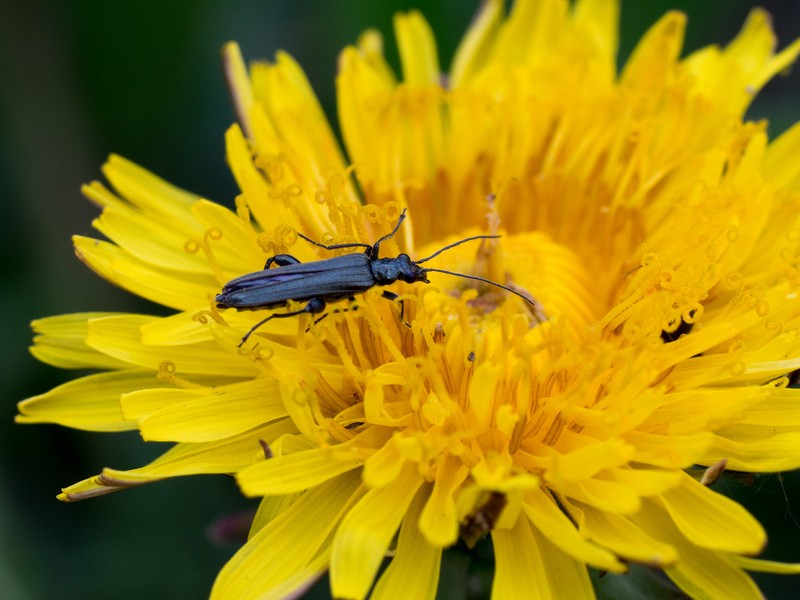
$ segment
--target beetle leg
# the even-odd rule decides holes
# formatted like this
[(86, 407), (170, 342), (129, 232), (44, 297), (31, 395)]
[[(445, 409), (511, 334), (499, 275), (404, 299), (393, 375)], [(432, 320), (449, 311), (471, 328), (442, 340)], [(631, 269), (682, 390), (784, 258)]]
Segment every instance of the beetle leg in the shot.
[(270, 268), (272, 264), (276, 264), (280, 267), (281, 266), (286, 266), (294, 264), (301, 264), (301, 261), (290, 255), (286, 254), (279, 254), (272, 257), (268, 258), (265, 265), (264, 270), (266, 270)]
[(311, 298), (304, 307), (295, 311), (284, 313), (279, 313), (273, 314), (263, 319), (254, 325), (243, 337), (238, 346), (240, 348), (255, 331), (267, 322), (274, 318), (285, 318), (300, 315), (305, 313), (312, 314), (316, 314), (323, 311), (326, 305), (325, 301), (321, 298)]
[[(307, 328), (306, 333), (310, 330), (312, 326), (316, 325), (328, 316), (331, 312), (334, 313), (347, 312), (351, 310), (356, 311), (358, 306), (354, 306), (351, 308), (339, 309), (335, 309), (331, 311), (326, 313), (321, 317), (315, 320), (312, 325)], [(350, 297), (347, 299), (351, 302), (355, 302), (355, 297)]]
[(308, 328), (307, 326), (306, 332), (310, 331), (311, 327), (316, 325), (326, 318), (330, 313), (325, 313), (320, 317), (313, 322)]
[(400, 310), (400, 319), (404, 325), (410, 328), (411, 324), (404, 319), (404, 302), (398, 294), (385, 290), (382, 293), (382, 297), (390, 301), (394, 302), (399, 300)]

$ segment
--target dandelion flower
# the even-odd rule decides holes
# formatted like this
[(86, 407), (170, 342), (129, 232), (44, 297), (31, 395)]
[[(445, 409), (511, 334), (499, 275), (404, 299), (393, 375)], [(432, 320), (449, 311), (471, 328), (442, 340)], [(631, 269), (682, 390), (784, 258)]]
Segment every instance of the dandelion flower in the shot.
[[(75, 237), (76, 255), (109, 282), (177, 311), (165, 318), (134, 314), (78, 313), (36, 321), (34, 356), (58, 367), (98, 370), (21, 404), (18, 422), (50, 422), (96, 431), (138, 430), (144, 439), (176, 444), (150, 465), (127, 471), (110, 469), (65, 489), (60, 499), (73, 501), (184, 474), (229, 473), (247, 496), (262, 498), (247, 542), (220, 572), (211, 597), (241, 599), (298, 595), (327, 569), (336, 598), (433, 598), (444, 548), (489, 536), (496, 560), (492, 597), (592, 598), (589, 567), (617, 575), (636, 562), (661, 569), (682, 591), (695, 598), (761, 598), (747, 571), (798, 573), (800, 567), (755, 559), (765, 544), (765, 531), (744, 508), (689, 475), (693, 465), (763, 473), (800, 468), (800, 390), (788, 387), (788, 374), (800, 368), (800, 125), (770, 142), (765, 123), (744, 121), (744, 112), (761, 86), (796, 60), (800, 43), (778, 52), (766, 13), (755, 9), (733, 42), (681, 57), (685, 16), (669, 12), (646, 33), (620, 73), (615, 68), (618, 5), (614, 0), (518, 0), (507, 16), (501, 0), (487, 0), (465, 36), (445, 77), (440, 74), (433, 33), (415, 11), (394, 19), (403, 77), (386, 65), (380, 35), (370, 30), (341, 54), (336, 85), (344, 151), (339, 145), (300, 67), (286, 53), (247, 68), (233, 43), (223, 53), (239, 121), (226, 133), (227, 160), (240, 189), (235, 212), (176, 188), (116, 155), (102, 169), (112, 188), (92, 182), (83, 193), (103, 209), (94, 226), (109, 241)], [(324, 251), (299, 235), (327, 244), (371, 244), (392, 230), (404, 208), (409, 218), (382, 246), (383, 256), (424, 257), (459, 239), (480, 234), (501, 237), (457, 246), (431, 260), (431, 266), (492, 280), (529, 299), (474, 281), (431, 273), (431, 284), (394, 284), (405, 314), (377, 288), (330, 307), (325, 319), (310, 314), (270, 320), (238, 347), (244, 335), (268, 315), (304, 306), (242, 311), (218, 309), (214, 299), (226, 281), (261, 269), (269, 256), (288, 253), (305, 263), (354, 250)]]

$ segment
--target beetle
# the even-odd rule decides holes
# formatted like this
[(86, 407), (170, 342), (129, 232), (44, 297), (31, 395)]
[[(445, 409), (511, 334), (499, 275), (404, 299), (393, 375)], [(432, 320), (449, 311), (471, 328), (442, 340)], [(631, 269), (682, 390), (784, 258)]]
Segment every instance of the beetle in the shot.
[[(305, 307), (289, 312), (273, 314), (256, 323), (242, 338), (239, 347), (259, 328), (271, 319), (291, 317), (303, 314), (317, 314), (324, 311), (327, 303), (344, 299), (353, 300), (355, 295), (362, 294), (376, 286), (387, 286), (399, 280), (408, 283), (430, 283), (425, 275), (431, 271), (483, 282), (517, 295), (535, 307), (531, 299), (511, 288), (481, 277), (432, 268), (420, 267), (421, 264), (458, 245), (480, 239), (497, 239), (498, 235), (481, 235), (469, 237), (447, 245), (425, 258), (414, 261), (405, 253), (389, 258), (378, 258), (380, 244), (395, 236), (407, 215), (405, 208), (393, 229), (373, 244), (353, 243), (326, 245), (298, 233), (299, 237), (316, 246), (328, 250), (351, 248), (365, 248), (363, 253), (356, 252), (321, 260), (305, 263), (288, 254), (278, 254), (268, 259), (263, 270), (243, 275), (226, 283), (215, 299), (217, 308), (233, 308), (239, 310), (269, 309), (285, 306), (291, 301), (306, 302)], [(394, 301), (400, 297), (394, 293), (383, 290), (382, 297)], [(403, 317), (403, 308), (401, 303), (401, 320)]]

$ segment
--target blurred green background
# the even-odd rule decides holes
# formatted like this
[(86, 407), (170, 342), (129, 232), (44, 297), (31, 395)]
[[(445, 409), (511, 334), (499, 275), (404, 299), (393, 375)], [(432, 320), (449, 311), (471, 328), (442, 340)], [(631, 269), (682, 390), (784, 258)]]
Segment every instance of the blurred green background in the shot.
[[(79, 185), (99, 177), (99, 167), (110, 152), (122, 154), (181, 187), (230, 205), (236, 191), (224, 161), (223, 132), (233, 120), (221, 74), (219, 49), (226, 40), (237, 39), (247, 59), (272, 57), (277, 49), (286, 49), (304, 66), (329, 115), (335, 115), (333, 85), (338, 51), (369, 26), (384, 32), (388, 56), (397, 65), (390, 20), (395, 11), (419, 7), (437, 33), (441, 63), (445, 68), (478, 2), (464, 0), (394, 1), (253, 0), (209, 1), (0, 0), (0, 185), (3, 212), (0, 221), (0, 321), (6, 348), (0, 355), (3, 408), (0, 415), (0, 597), (11, 599), (68, 598), (205, 598), (217, 571), (237, 547), (209, 543), (206, 529), (215, 519), (255, 504), (240, 497), (232, 480), (222, 477), (185, 478), (65, 506), (54, 499), (60, 488), (98, 472), (103, 467), (133, 468), (163, 452), (163, 446), (141, 443), (136, 434), (93, 434), (49, 426), (14, 426), (15, 402), (70, 379), (74, 374), (40, 365), (28, 355), (29, 322), (36, 317), (86, 310), (162, 312), (96, 278), (71, 254), (71, 234), (93, 234), (90, 224), (97, 211), (79, 195)], [(627, 56), (636, 40), (666, 10), (677, 7), (689, 14), (687, 49), (731, 40), (755, 3), (737, 0), (623, 2), (621, 58)], [(791, 512), (800, 512), (800, 486), (796, 475), (761, 477), (753, 487), (727, 483), (771, 532), (767, 555), (800, 562), (800, 529)], [(752, 118), (769, 118), (773, 136), (800, 118), (800, 78), (795, 72), (772, 82), (752, 107)], [(759, 3), (772, 12), (781, 47), (800, 35), (800, 2), (773, 0)], [(762, 586), (769, 598), (800, 598), (800, 578), (762, 578)], [(478, 572), (459, 557), (447, 568), (454, 576)], [(465, 598), (466, 586), (455, 583), (447, 597)], [(619, 595), (612, 584), (602, 583), (608, 598)]]

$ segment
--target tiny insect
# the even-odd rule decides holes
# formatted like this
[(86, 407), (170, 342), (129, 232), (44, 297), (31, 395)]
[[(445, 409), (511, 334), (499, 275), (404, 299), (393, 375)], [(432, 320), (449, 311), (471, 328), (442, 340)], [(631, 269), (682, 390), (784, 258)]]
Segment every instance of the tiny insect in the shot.
[(688, 334), (692, 331), (694, 324), (693, 322), (688, 322), (682, 318), (680, 322), (672, 331), (662, 330), (660, 334), (661, 339), (666, 343), (674, 342), (683, 336)]
[[(426, 258), (414, 261), (405, 253), (389, 258), (378, 258), (380, 244), (395, 236), (407, 215), (404, 209), (394, 228), (373, 244), (353, 243), (326, 245), (298, 233), (299, 237), (316, 246), (328, 250), (351, 248), (365, 248), (364, 252), (356, 252), (322, 260), (305, 263), (288, 254), (278, 254), (268, 259), (263, 270), (243, 275), (228, 282), (216, 297), (217, 307), (244, 310), (268, 309), (286, 306), (289, 301), (306, 302), (305, 307), (289, 312), (272, 314), (255, 324), (242, 338), (239, 347), (259, 328), (272, 319), (289, 317), (305, 314), (318, 314), (324, 311), (327, 303), (347, 299), (354, 300), (355, 295), (362, 294), (376, 286), (387, 286), (399, 280), (408, 283), (430, 283), (425, 274), (435, 272), (480, 281), (513, 293), (532, 305), (532, 301), (524, 295), (506, 286), (481, 277), (432, 268), (420, 267), (421, 264), (458, 245), (474, 240), (500, 238), (496, 235), (481, 235), (469, 237), (443, 247)], [(400, 297), (389, 291), (383, 291), (382, 296), (392, 302)], [(403, 318), (403, 306), (401, 301), (401, 321)]]
[(473, 548), (481, 537), (492, 531), (508, 501), (505, 495), (496, 491), (492, 491), (482, 506), (473, 513), (467, 516), (465, 520), (460, 524), (460, 534), (469, 549)]

